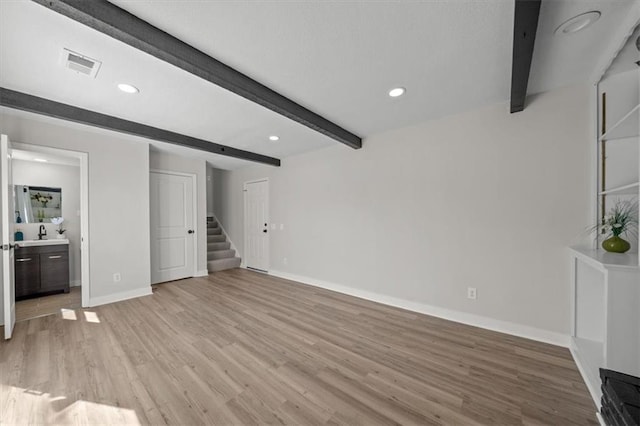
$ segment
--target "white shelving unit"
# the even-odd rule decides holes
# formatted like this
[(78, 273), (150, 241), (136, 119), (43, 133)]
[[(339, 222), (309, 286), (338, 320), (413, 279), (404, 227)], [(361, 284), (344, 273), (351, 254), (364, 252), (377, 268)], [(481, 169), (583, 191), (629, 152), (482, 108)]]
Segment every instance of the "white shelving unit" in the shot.
[(614, 254), (598, 249), (575, 247), (571, 249), (573, 294), (572, 339), (572, 352), (592, 396), (598, 406), (601, 398), (599, 368), (607, 368), (640, 377), (640, 275), (638, 264), (638, 256), (634, 254)]
[(640, 104), (635, 106), (617, 122), (606, 131), (599, 139), (602, 141), (614, 141), (614, 140), (630, 138), (639, 136), (640, 131), (640, 123), (639, 118)]
[[(618, 157), (628, 154), (626, 158), (626, 164), (615, 164), (623, 162), (617, 160), (616, 156), (607, 156), (607, 161), (611, 167), (623, 167), (622, 172), (626, 176), (624, 184), (618, 185), (602, 190), (601, 183), (599, 183), (599, 196), (638, 196), (640, 193), (640, 167), (638, 166), (640, 162), (640, 154), (629, 148), (631, 144), (638, 148), (638, 140), (640, 133), (640, 102), (638, 102), (620, 119), (603, 134), (599, 138), (600, 145), (598, 150), (601, 155), (604, 149), (603, 144), (606, 144), (608, 149), (619, 149)], [(600, 182), (608, 177), (605, 169), (605, 175), (600, 175)], [(626, 146), (621, 148), (623, 141)]]
[(640, 182), (635, 182), (633, 183), (616, 187), (597, 193), (600, 195), (613, 195), (617, 194), (626, 195), (630, 195), (637, 194), (640, 186)]
[[(573, 293), (571, 350), (582, 375), (595, 402), (599, 408), (601, 395), (599, 369), (605, 368), (640, 377), (640, 258), (638, 239), (623, 235), (632, 245), (630, 252), (623, 254), (608, 253), (599, 247), (603, 237), (599, 235), (593, 247), (572, 247), (570, 251)], [(640, 196), (640, 68), (627, 58), (635, 56), (624, 54), (616, 56), (597, 84), (598, 108), (596, 116), (600, 135), (597, 139), (598, 164), (596, 201), (594, 207), (598, 222), (618, 200), (638, 200)], [(634, 51), (636, 39), (640, 36), (640, 19), (630, 31), (620, 51)]]

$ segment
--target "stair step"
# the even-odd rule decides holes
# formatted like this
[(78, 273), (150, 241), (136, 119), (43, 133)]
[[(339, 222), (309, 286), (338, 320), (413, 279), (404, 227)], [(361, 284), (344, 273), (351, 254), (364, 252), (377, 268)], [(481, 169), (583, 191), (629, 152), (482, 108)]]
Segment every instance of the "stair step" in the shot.
[(207, 228), (214, 228), (218, 227), (218, 225), (217, 221), (213, 221), (211, 222), (207, 222)]
[(208, 243), (207, 246), (207, 250), (208, 252), (220, 250), (226, 250), (230, 249), (230, 243), (228, 242), (216, 242), (212, 243)]
[(214, 272), (235, 268), (239, 267), (241, 263), (241, 259), (238, 257), (229, 258), (207, 261), (207, 268), (209, 273)]
[(213, 227), (215, 228), (207, 228), (207, 235), (219, 235), (222, 233), (221, 228), (217, 227)]
[(226, 239), (225, 235), (221, 234), (217, 234), (219, 235), (208, 235), (207, 238), (207, 243), (221, 242), (225, 242), (227, 240)]
[(217, 250), (208, 252), (207, 256), (207, 260), (215, 260), (227, 258), (231, 258), (235, 256), (235, 250), (231, 249), (226, 249), (228, 250)]

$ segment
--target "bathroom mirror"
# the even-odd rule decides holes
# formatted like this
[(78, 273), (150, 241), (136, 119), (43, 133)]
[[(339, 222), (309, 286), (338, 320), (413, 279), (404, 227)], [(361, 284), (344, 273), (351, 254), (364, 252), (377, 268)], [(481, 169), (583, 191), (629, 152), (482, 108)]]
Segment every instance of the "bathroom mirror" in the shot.
[(15, 223), (50, 223), (52, 217), (62, 217), (61, 202), (61, 188), (44, 187), (40, 186), (14, 185), (15, 214)]

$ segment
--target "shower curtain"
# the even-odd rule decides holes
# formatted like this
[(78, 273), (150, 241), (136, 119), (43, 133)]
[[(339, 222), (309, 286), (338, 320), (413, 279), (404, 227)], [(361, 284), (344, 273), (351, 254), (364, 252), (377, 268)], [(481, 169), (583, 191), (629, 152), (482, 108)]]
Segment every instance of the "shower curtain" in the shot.
[(36, 222), (33, 212), (30, 196), (29, 187), (24, 185), (15, 185), (14, 189), (15, 193), (15, 218), (17, 221), (18, 215), (21, 217), (23, 223), (32, 223)]

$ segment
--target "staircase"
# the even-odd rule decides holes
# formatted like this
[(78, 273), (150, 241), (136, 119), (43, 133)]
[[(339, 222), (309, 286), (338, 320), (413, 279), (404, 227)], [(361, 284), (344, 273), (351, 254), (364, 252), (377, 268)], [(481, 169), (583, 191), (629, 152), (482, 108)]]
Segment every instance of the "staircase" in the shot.
[(241, 263), (241, 258), (235, 256), (235, 250), (230, 248), (230, 242), (226, 241), (226, 237), (216, 220), (211, 217), (207, 219), (207, 268), (209, 273), (239, 267)]

